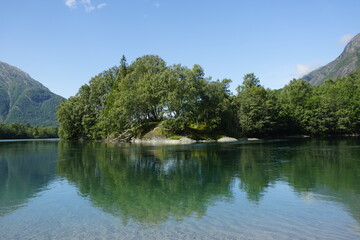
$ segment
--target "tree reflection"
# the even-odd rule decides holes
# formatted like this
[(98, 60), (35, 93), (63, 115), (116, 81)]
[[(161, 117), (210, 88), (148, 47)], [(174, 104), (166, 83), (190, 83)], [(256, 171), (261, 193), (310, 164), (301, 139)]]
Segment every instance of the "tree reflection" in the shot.
[(60, 143), (61, 153), (57, 168), (60, 175), (65, 176), (77, 185), (81, 194), (88, 197), (94, 204), (103, 210), (114, 215), (120, 216), (125, 224), (130, 220), (146, 223), (158, 224), (169, 219), (182, 220), (185, 216), (195, 215), (200, 218), (205, 215), (207, 207), (218, 200), (231, 198), (231, 186), (233, 181), (231, 169), (224, 169), (224, 164), (214, 150), (206, 150), (181, 149), (169, 147), (121, 147), (95, 143), (88, 143), (76, 146), (79, 151), (69, 151), (74, 143)]
[(107, 212), (120, 217), (125, 224), (131, 220), (144, 223), (159, 224), (169, 219), (181, 220), (188, 216), (194, 216), (201, 217), (205, 215), (208, 207), (218, 201), (231, 200), (234, 189), (235, 180), (239, 179), (239, 188), (246, 193), (249, 201), (259, 204), (269, 187), (276, 185), (280, 181), (290, 186), (299, 197), (305, 198), (313, 195), (329, 201), (337, 201), (344, 205), (360, 223), (360, 202), (355, 200), (360, 198), (360, 141), (355, 138), (330, 140), (299, 140), (267, 141), (255, 143), (231, 144), (214, 144), (175, 146), (153, 146), (115, 145), (100, 143), (74, 143), (64, 142), (60, 143), (60, 153), (57, 168), (59, 174), (65, 177), (76, 185), (83, 196), (89, 198), (94, 205)]
[(345, 205), (354, 217), (360, 224), (360, 202), (356, 200), (360, 198), (360, 139), (354, 138), (333, 139), (328, 140), (301, 140), (265, 142), (261, 142), (257, 144), (244, 145), (239, 151), (239, 177), (241, 181), (240, 188), (246, 192), (249, 200), (259, 203), (262, 197), (266, 192), (268, 187), (274, 185), (277, 181), (281, 181), (292, 187), (295, 192), (301, 197), (305, 198), (311, 193), (319, 196), (324, 200), (340, 202)]

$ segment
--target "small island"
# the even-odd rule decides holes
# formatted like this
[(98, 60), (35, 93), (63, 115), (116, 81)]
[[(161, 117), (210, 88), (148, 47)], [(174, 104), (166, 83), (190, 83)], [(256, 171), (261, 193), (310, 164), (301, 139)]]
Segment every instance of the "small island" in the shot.
[(345, 77), (326, 80), (322, 85), (314, 86), (302, 79), (294, 79), (282, 89), (272, 90), (264, 88), (254, 73), (245, 74), (243, 84), (238, 87), (236, 96), (229, 89), (230, 79), (226, 79), (213, 81), (210, 77), (205, 77), (203, 68), (199, 65), (194, 65), (191, 69), (180, 64), (168, 66), (164, 60), (155, 55), (144, 55), (128, 65), (123, 55), (119, 65), (111, 68), (92, 78), (89, 83), (82, 86), (76, 95), (61, 103), (56, 114), (60, 125), (59, 135), (62, 139), (73, 140), (97, 140), (134, 142), (164, 140), (169, 142), (180, 139), (184, 142), (200, 141), (233, 140), (244, 137), (259, 138), (298, 135), (320, 136), (329, 135), (352, 135), (360, 133), (360, 90), (360, 69)]

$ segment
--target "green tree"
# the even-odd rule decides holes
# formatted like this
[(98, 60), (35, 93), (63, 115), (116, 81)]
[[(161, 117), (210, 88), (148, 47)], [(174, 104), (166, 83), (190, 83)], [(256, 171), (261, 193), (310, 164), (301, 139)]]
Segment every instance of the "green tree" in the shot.
[(59, 105), (57, 113), (57, 117), (60, 124), (59, 137), (63, 139), (80, 139), (85, 137), (85, 135), (82, 124), (82, 118), (84, 114), (84, 108), (82, 104), (81, 100), (79, 96), (74, 96), (76, 97), (71, 97), (65, 101), (64, 101)]
[(253, 87), (260, 87), (260, 81), (258, 77), (256, 77), (254, 73), (248, 73), (250, 74), (245, 74), (243, 78), (243, 83), (242, 85), (238, 87), (237, 91), (240, 92)]
[(243, 134), (247, 136), (265, 136), (273, 133), (276, 125), (276, 121), (277, 111), (276, 105), (274, 97), (270, 94), (270, 90), (266, 90), (264, 87), (260, 86), (260, 83), (257, 77), (253, 74), (246, 74), (242, 85), (238, 87), (238, 94), (236, 98), (237, 108), (237, 117), (240, 128)]
[(153, 121), (158, 121), (162, 120), (164, 112), (163, 103), (165, 100), (165, 96), (167, 89), (167, 84), (165, 76), (164, 78), (165, 66), (165, 62), (157, 56), (148, 55), (137, 59), (132, 65), (128, 67), (126, 77), (120, 81), (119, 81), (117, 86), (114, 90), (114, 103), (113, 107), (118, 114), (118, 118), (125, 118), (127, 123), (125, 127), (133, 127), (135, 125)]
[(311, 99), (313, 95), (313, 91), (311, 85), (306, 81), (302, 79), (294, 79), (282, 89), (279, 94), (279, 98), (281, 109), (279, 115), (282, 120), (283, 118), (283, 128), (287, 134), (295, 134), (306, 133), (307, 131), (308, 122), (311, 117)]

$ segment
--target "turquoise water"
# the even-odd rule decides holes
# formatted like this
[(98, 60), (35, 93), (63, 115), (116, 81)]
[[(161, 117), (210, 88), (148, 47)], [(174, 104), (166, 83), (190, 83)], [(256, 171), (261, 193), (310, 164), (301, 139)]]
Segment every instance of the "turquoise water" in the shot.
[(312, 139), (259, 141), (232, 143), (217, 143), (163, 146), (149, 146), (84, 142), (80, 143), (55, 141), (0, 141), (0, 239), (360, 239), (360, 138), (342, 138), (319, 140)]

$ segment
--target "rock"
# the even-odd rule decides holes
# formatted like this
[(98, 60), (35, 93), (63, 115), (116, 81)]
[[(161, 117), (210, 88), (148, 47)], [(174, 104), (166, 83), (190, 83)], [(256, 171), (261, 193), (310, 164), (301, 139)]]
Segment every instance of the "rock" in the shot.
[(195, 143), (196, 141), (192, 139), (186, 137), (182, 137), (182, 138), (178, 140), (179, 142), (184, 144), (191, 143)]
[(131, 141), (133, 143), (150, 145), (154, 145), (173, 144), (188, 144), (195, 143), (196, 141), (189, 138), (184, 137), (177, 140), (170, 139), (166, 138), (162, 138), (144, 139), (140, 139), (136, 138)]
[(209, 139), (205, 140), (198, 140), (195, 142), (201, 143), (205, 143), (218, 142), (216, 140), (212, 139)]
[(155, 127), (154, 129), (147, 133), (141, 138), (144, 140), (165, 140), (167, 139), (162, 133), (161, 129), (159, 127)]
[(230, 137), (223, 137), (219, 139), (218, 138), (217, 142), (237, 142), (238, 140), (238, 139)]

